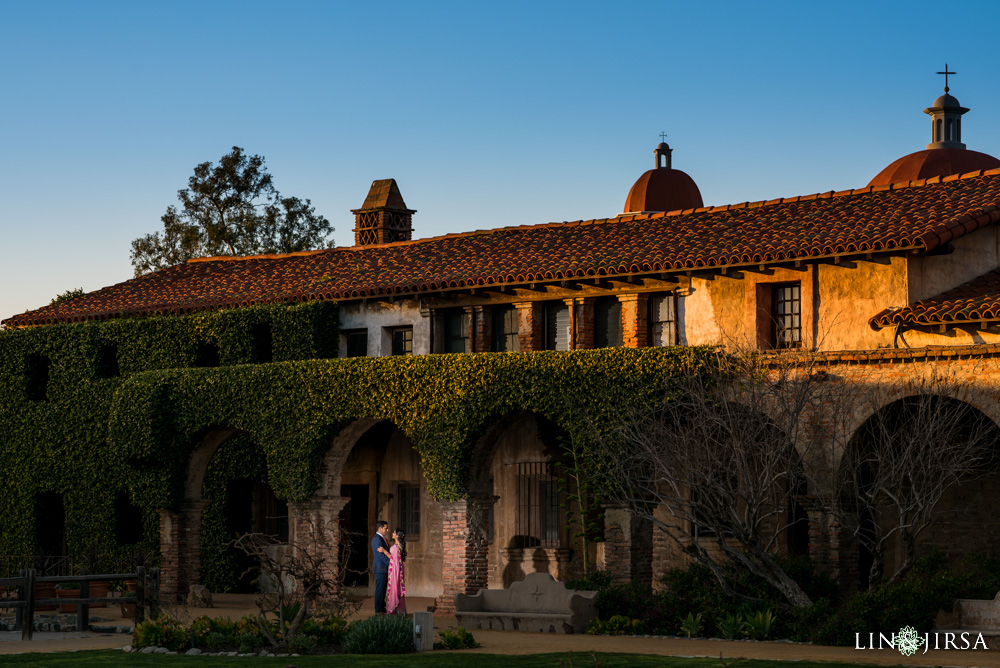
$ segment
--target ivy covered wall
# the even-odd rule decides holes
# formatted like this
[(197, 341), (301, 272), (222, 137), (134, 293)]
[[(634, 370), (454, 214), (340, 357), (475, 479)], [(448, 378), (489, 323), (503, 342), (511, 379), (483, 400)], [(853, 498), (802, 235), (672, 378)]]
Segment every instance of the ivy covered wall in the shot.
[(687, 357), (708, 360), (708, 350), (697, 348), (626, 348), (579, 351), (336, 359), (337, 315), (334, 304), (312, 302), (301, 305), (252, 308), (198, 315), (64, 325), (0, 333), (0, 470), (7, 492), (0, 500), (0, 554), (30, 553), (34, 550), (33, 499), (39, 492), (56, 491), (65, 495), (69, 551), (79, 553), (94, 545), (105, 550), (121, 549), (110, 540), (115, 492), (125, 489), (155, 530), (155, 509), (175, 507), (183, 497), (189, 456), (207, 434), (220, 427), (242, 430), (260, 450), (268, 482), (278, 497), (291, 501), (308, 500), (317, 488), (319, 463), (340, 430), (359, 418), (388, 419), (409, 436), (420, 455), (430, 492), (438, 499), (457, 499), (466, 493), (469, 465), (482, 434), (508, 416), (529, 410), (543, 415), (572, 434), (584, 433), (586, 425), (608, 425), (620, 409), (662, 392), (664, 379), (678, 370)]
[[(157, 370), (206, 364), (227, 365), (335, 356), (337, 339), (337, 307), (331, 303), (313, 302), (289, 306), (261, 307), (175, 317), (160, 317), (60, 325), (0, 332), (0, 475), (4, 492), (0, 497), (0, 555), (37, 554), (34, 502), (40, 493), (62, 494), (66, 523), (66, 547), (71, 554), (82, 554), (93, 548), (105, 554), (124, 556), (136, 547), (115, 541), (115, 496), (122, 491), (130, 492), (128, 464), (114, 453), (108, 442), (109, 418), (116, 393), (132, 378)], [(131, 500), (143, 510), (146, 547), (157, 546), (155, 506), (131, 494)]]

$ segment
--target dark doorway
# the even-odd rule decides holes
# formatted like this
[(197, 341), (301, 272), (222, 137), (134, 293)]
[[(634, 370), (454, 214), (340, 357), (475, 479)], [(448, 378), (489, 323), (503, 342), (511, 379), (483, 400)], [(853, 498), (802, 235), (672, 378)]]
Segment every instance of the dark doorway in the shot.
[(63, 494), (54, 492), (44, 492), (36, 495), (34, 502), (35, 532), (35, 541), (38, 554), (47, 557), (67, 555), (66, 528), (66, 520)]
[(341, 540), (350, 542), (346, 553), (346, 563), (345, 584), (349, 586), (367, 586), (369, 582), (369, 507), (369, 484), (350, 484), (341, 486), (341, 495), (350, 499), (340, 514)]
[[(226, 523), (227, 535), (234, 538), (254, 531), (253, 502), (255, 481), (248, 479), (236, 479), (229, 482), (228, 496), (226, 500)], [(235, 572), (238, 578), (231, 591), (238, 593), (254, 593), (258, 591), (256, 584), (259, 573), (256, 562), (248, 555), (240, 550), (234, 548), (230, 548), (237, 566)]]

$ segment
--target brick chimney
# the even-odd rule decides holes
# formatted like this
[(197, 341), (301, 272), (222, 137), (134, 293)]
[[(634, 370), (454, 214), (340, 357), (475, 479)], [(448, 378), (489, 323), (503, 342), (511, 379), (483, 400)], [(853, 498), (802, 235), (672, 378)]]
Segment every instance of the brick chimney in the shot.
[(375, 180), (361, 208), (352, 211), (356, 218), (355, 229), (355, 245), (371, 245), (412, 240), (412, 216), (416, 211), (407, 208), (394, 179)]

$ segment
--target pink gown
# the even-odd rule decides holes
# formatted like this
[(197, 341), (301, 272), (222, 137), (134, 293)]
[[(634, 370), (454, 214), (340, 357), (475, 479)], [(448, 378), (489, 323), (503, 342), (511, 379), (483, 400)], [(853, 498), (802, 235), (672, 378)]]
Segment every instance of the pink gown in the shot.
[(404, 572), (404, 564), (401, 558), (401, 551), (399, 545), (393, 545), (390, 549), (390, 562), (388, 576), (388, 583), (387, 602), (386, 609), (388, 614), (406, 614), (405, 599)]

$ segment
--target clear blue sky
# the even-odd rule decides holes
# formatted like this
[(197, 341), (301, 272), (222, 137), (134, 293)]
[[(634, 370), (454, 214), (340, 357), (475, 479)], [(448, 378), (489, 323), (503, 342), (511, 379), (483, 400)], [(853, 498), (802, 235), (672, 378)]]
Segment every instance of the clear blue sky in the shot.
[(161, 228), (160, 218), (200, 161), (216, 161), (236, 144), (264, 157), (281, 193), (307, 198), (334, 224), (338, 246), (352, 244), (353, 208), (360, 206), (373, 179), (395, 177), (414, 216), (415, 237), (486, 228), (612, 216), (620, 212), (633, 181), (653, 164), (652, 149), (666, 130), (676, 166), (695, 178), (709, 206), (864, 186), (885, 164), (928, 143), (930, 118), (920, 112), (941, 93), (944, 64), (956, 71), (951, 92), (968, 108), (962, 135), (969, 148), (1000, 156), (1000, 72), (991, 35), (1000, 20), (1000, 2), (565, 2), (442, 3), (430, 2), (61, 2), (0, 0), (0, 319), (44, 305), (57, 294), (78, 286), (90, 291), (131, 278), (130, 240)]

